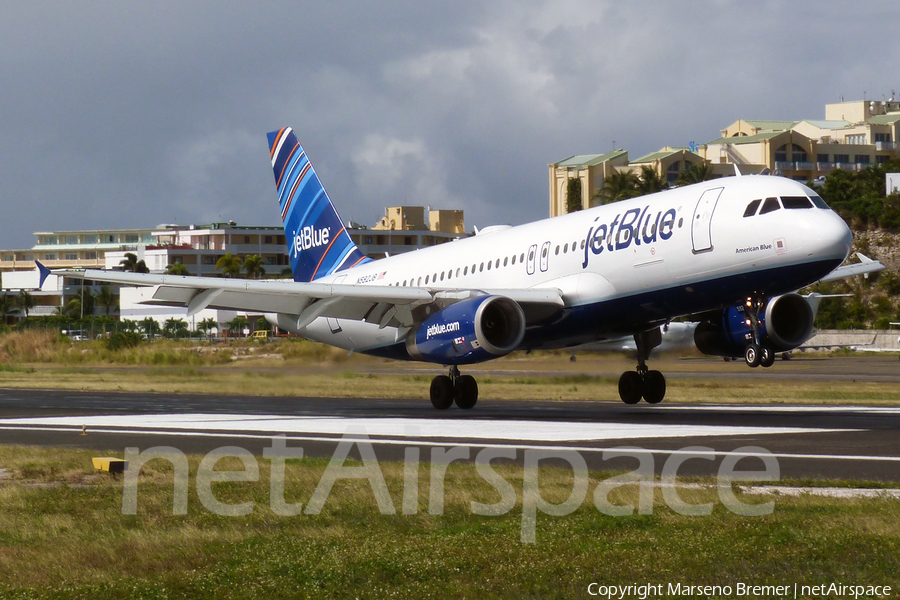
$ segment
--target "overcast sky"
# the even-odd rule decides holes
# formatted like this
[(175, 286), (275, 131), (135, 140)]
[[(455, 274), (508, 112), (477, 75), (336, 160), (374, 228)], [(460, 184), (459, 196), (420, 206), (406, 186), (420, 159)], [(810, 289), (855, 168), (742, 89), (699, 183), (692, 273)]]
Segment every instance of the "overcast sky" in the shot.
[(465, 209), (467, 227), (531, 221), (548, 216), (548, 164), (572, 155), (625, 148), (633, 159), (664, 146), (708, 142), (737, 118), (776, 119), (823, 118), (825, 103), (900, 92), (900, 4), (896, 0), (791, 2), (635, 2), (583, 0), (318, 2), (192, 2), (23, 2), (6, 4), (0, 24), (0, 116), (0, 249), (31, 248), (38, 230), (137, 228), (228, 220), (252, 226), (280, 223), (265, 133), (286, 125), (294, 128), (343, 218), (373, 225), (388, 205), (403, 204)]

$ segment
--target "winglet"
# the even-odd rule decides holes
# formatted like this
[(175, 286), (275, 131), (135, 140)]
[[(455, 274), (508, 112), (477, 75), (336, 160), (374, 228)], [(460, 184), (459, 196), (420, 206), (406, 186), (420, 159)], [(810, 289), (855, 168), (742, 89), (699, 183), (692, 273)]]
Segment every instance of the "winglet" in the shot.
[(733, 165), (735, 173), (735, 176), (739, 177), (743, 175), (742, 174), (736, 162)]
[(38, 289), (42, 288), (44, 283), (48, 277), (51, 273), (50, 269), (49, 269), (38, 261), (35, 261), (38, 270), (40, 275), (39, 284)]

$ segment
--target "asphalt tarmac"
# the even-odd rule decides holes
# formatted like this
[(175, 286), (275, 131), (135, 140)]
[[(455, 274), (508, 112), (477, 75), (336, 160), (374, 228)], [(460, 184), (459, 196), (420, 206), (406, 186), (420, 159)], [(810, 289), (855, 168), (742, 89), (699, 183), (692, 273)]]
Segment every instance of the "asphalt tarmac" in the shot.
[[(634, 470), (642, 457), (653, 456), (654, 471), (661, 473), (667, 462), (676, 459), (679, 475), (716, 475), (724, 456), (740, 457), (737, 470), (761, 472), (766, 464), (757, 455), (770, 455), (778, 462), (778, 479), (843, 479), (900, 482), (900, 407), (748, 405), (670, 404), (629, 406), (616, 402), (482, 401), (472, 410), (435, 411), (426, 399), (352, 399), (199, 395), (0, 389), (0, 444), (86, 448), (120, 454), (128, 447), (140, 450), (167, 445), (186, 453), (205, 453), (224, 446), (238, 446), (258, 455), (272, 444), (273, 436), (285, 435), (288, 448), (302, 447), (306, 456), (332, 457), (340, 441), (354, 442), (350, 456), (359, 456), (359, 443), (371, 443), (379, 460), (402, 460), (407, 448), (417, 447), (423, 462), (455, 446), (472, 461), (484, 448), (501, 449), (521, 464), (527, 452), (543, 451), (547, 461), (567, 466), (566, 453), (577, 452), (592, 470)], [(885, 372), (858, 376), (892, 385), (896, 374)], [(627, 456), (609, 457), (612, 449), (619, 449)], [(842, 376), (832, 368), (831, 377)]]

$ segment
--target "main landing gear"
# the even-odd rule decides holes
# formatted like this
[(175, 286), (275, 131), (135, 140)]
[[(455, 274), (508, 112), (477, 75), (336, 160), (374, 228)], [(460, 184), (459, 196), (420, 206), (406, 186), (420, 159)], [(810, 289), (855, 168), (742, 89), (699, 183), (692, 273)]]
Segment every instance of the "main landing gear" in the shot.
[(666, 382), (662, 373), (655, 370), (648, 370), (646, 362), (650, 355), (650, 351), (661, 343), (661, 332), (657, 327), (656, 329), (634, 335), (637, 351), (638, 364), (636, 370), (625, 372), (621, 375), (618, 385), (620, 397), (625, 404), (636, 404), (642, 399), (651, 404), (656, 404), (662, 401), (666, 392)]
[(745, 313), (747, 316), (747, 323), (751, 328), (751, 336), (750, 343), (746, 346), (744, 357), (746, 362), (749, 367), (754, 368), (761, 366), (768, 368), (774, 364), (775, 360), (775, 352), (767, 345), (760, 342), (760, 337), (759, 332), (760, 322), (758, 317), (759, 311), (763, 309), (765, 302), (759, 299), (748, 298), (745, 304)]
[(478, 398), (478, 390), (477, 383), (474, 377), (460, 374), (458, 367), (452, 365), (449, 370), (449, 375), (436, 376), (432, 381), (430, 389), (431, 402), (436, 409), (442, 410), (447, 409), (455, 402), (460, 409), (470, 409), (474, 407)]

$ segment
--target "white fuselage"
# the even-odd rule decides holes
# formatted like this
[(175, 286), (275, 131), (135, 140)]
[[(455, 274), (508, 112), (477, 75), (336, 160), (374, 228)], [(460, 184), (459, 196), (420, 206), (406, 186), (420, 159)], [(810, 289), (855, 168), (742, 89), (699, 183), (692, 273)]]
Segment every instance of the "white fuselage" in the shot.
[[(720, 179), (650, 195), (515, 227), (501, 228), (468, 238), (375, 261), (317, 280), (323, 283), (411, 286), (437, 290), (496, 290), (545, 287), (559, 289), (567, 306), (557, 318), (545, 324), (531, 325), (521, 348), (571, 346), (628, 334), (678, 316), (724, 307), (753, 294), (770, 296), (791, 291), (816, 280), (845, 260), (853, 237), (843, 220), (828, 208), (779, 208), (768, 213), (743, 216), (750, 202), (767, 198), (814, 196), (813, 191), (797, 182), (777, 177), (747, 176)], [(373, 324), (320, 318), (298, 332), (306, 337), (353, 350), (368, 350), (399, 342), (397, 329)]]

